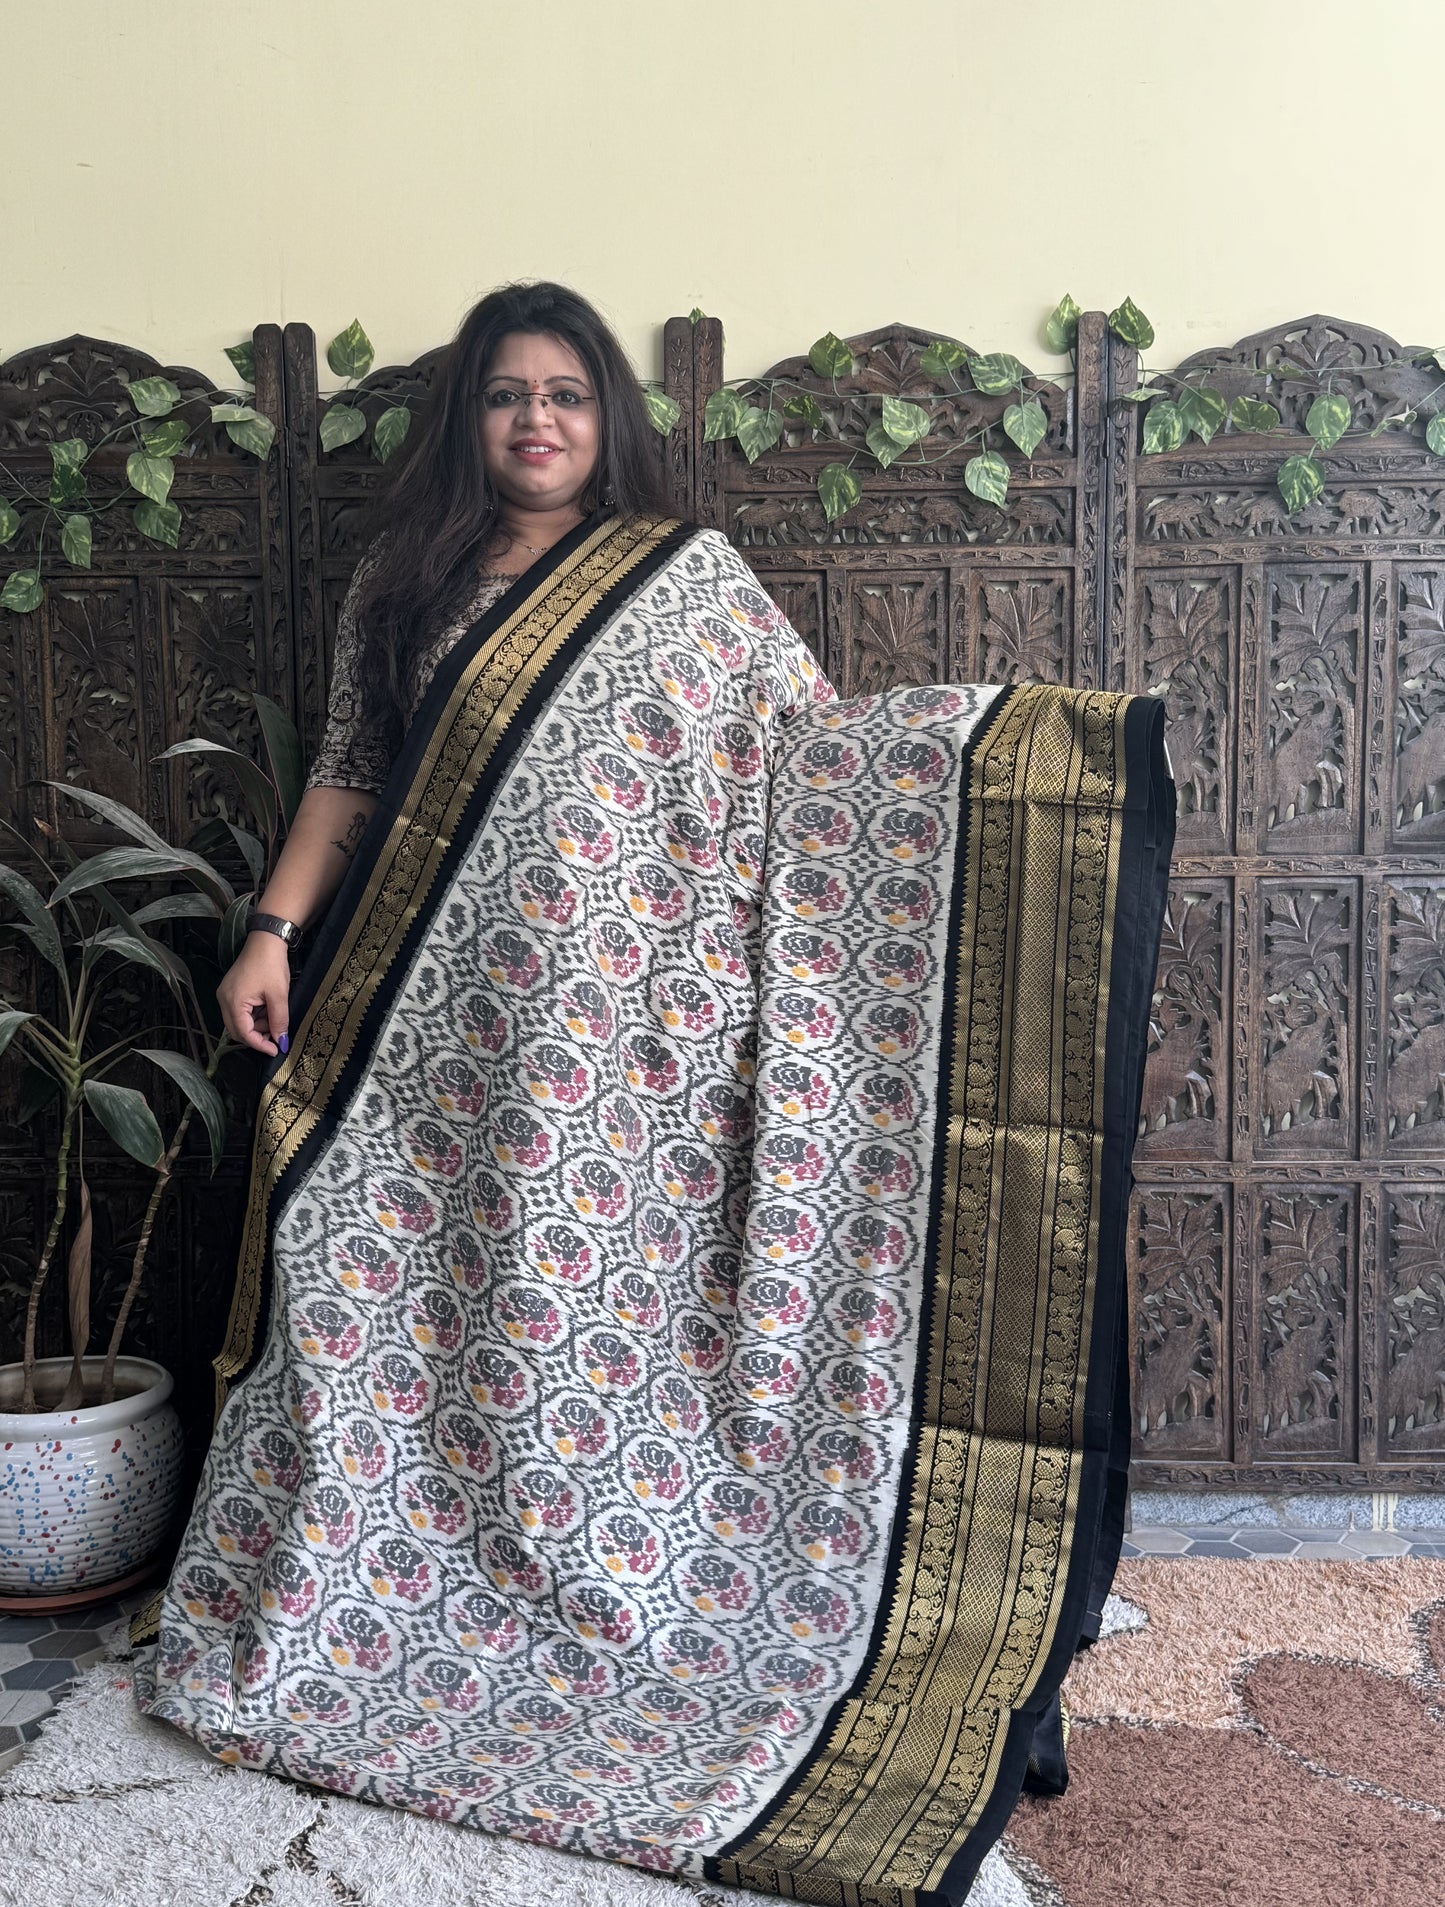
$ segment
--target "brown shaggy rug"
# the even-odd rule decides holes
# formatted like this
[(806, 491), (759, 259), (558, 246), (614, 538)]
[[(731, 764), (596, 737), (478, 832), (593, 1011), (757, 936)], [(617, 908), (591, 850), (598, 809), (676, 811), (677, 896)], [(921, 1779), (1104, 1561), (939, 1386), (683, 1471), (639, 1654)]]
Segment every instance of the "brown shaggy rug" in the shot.
[(1071, 1717), (1068, 1791), (1057, 1799), (1024, 1798), (1007, 1829), (1008, 1856), (1037, 1902), (1074, 1907), (1408, 1907), (1445, 1899), (1445, 1560), (1232, 1562), (1185, 1557), (1125, 1560), (1114, 1585), (1132, 1628), (1115, 1629), (1076, 1662), (1063, 1691)]

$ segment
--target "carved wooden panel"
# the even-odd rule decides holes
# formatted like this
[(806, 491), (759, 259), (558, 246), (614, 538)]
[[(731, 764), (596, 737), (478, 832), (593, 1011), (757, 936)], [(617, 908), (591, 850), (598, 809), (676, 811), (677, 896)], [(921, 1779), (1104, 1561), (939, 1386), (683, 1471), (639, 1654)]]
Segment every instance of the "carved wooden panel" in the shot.
[[(206, 815), (243, 819), (234, 780), (199, 757), (164, 763), (155, 759), (171, 742), (202, 734), (253, 755), (260, 746), (251, 689), (296, 709), (288, 516), (279, 448), (263, 463), (233, 444), (204, 408), (221, 397), (199, 373), (102, 340), (77, 337), (15, 355), (0, 366), (0, 493), (46, 492), (52, 443), (77, 436), (94, 445), (136, 414), (126, 391), (132, 379), (164, 374), (181, 388), (193, 437), (177, 464), (172, 496), (183, 512), (178, 549), (142, 537), (127, 506), (96, 510), (91, 568), (72, 569), (46, 540), (45, 601), (27, 617), (5, 613), (0, 629), (0, 795), (5, 819), (38, 848), (37, 815), (83, 849), (119, 843), (121, 836), (42, 783), (71, 780), (124, 802), (181, 845)], [(157, 1216), (144, 1282), (128, 1328), (127, 1347), (160, 1358), (178, 1375), (193, 1453), (202, 1449), (210, 1428), (210, 1382), (191, 1339), (185, 1292), (193, 1287), (229, 1293), (241, 1206), (240, 1172), (227, 1184), (210, 1178), (209, 1149), (189, 1146)], [(0, 1360), (18, 1355), (26, 1289), (53, 1209), (56, 1121), (51, 1111), (19, 1124), (19, 1070), (9, 1064), (0, 1094)], [(94, 1274), (92, 1348), (102, 1350), (125, 1285), (152, 1184), (91, 1118), (86, 1124), (85, 1171), (92, 1189)], [(112, 960), (97, 966), (88, 1051), (175, 1017), (173, 1004), (153, 974)], [(236, 1055), (217, 1079), (233, 1113), (228, 1153), (246, 1152), (254, 1108), (255, 1064)], [(281, 332), (269, 325), (255, 332), (256, 407), (281, 425)], [(40, 1316), (42, 1354), (64, 1350), (64, 1269), (77, 1215), (73, 1200)], [(50, 980), (11, 945), (3, 956), (5, 993), (55, 1011)], [(146, 1091), (168, 1136), (180, 1113), (179, 1094), (155, 1070), (140, 1062), (107, 1076)], [(217, 1215), (209, 1261), (183, 1251), (179, 1212), (192, 1187)], [(112, 439), (85, 466), (93, 506), (122, 490), (125, 442)], [(7, 552), (6, 571), (34, 553), (39, 511), (22, 509), (22, 530)], [(40, 867), (10, 836), (4, 857), (35, 879)], [(119, 883), (121, 898), (135, 905), (158, 892), (153, 884)], [(216, 982), (197, 966), (198, 988)]]
[(1182, 1458), (1226, 1462), (1231, 1452), (1228, 1340), (1230, 1223), (1228, 1189), (1156, 1185), (1142, 1194), (1133, 1205), (1131, 1308), (1136, 1349), (1133, 1385), (1135, 1447), (1139, 1456), (1157, 1460)]
[[(1104, 680), (1164, 696), (1181, 807), (1175, 868), (1156, 990), (1136, 1163), (1135, 1292), (1165, 1293), (1137, 1316), (1140, 1479), (1308, 1487), (1330, 1480), (1390, 1489), (1441, 1481), (1445, 1448), (1445, 1276), (1439, 1251), (1445, 1194), (1445, 467), (1414, 433), (1367, 434), (1381, 419), (1428, 397), (1440, 375), (1380, 333), (1315, 317), (1191, 358), (1176, 375), (1275, 403), (1294, 441), (1223, 431), (1165, 454), (1144, 454), (1139, 408), (1113, 405), (1107, 483), (1117, 535), (1106, 555)], [(1323, 495), (1291, 518), (1273, 481), (1283, 457), (1309, 448), (1304, 418), (1326, 382), (1351, 402), (1354, 430), (1325, 457)], [(1221, 1337), (1216, 1287), (1182, 1280), (1180, 1200), (1229, 1202), (1221, 1376), (1216, 1383), (1204, 1353)], [(1203, 1435), (1197, 1399), (1228, 1397), (1232, 1439)], [(1110, 395), (1138, 384), (1136, 354), (1110, 346)]]

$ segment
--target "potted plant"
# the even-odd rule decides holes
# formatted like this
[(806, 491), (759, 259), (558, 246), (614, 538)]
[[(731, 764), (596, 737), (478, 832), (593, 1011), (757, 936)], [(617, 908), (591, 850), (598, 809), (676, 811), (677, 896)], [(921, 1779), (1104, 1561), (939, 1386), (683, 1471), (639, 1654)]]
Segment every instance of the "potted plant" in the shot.
[[(155, 759), (202, 753), (218, 757), (236, 774), (262, 825), (260, 834), (217, 819), (206, 821), (191, 848), (176, 848), (126, 805), (68, 782), (47, 783), (120, 830), (132, 843), (82, 855), (45, 823), (36, 821), (67, 864), (61, 872), (39, 855), (52, 884), (48, 896), (15, 868), (0, 862), (0, 891), (16, 912), (0, 930), (25, 936), (52, 975), (59, 1007), (54, 1019), (0, 997), (0, 1063), (21, 1066), (20, 1118), (26, 1121), (47, 1105), (59, 1110), (54, 1206), (29, 1284), (22, 1358), (0, 1366), (0, 1438), (7, 1466), (0, 1487), (0, 1608), (70, 1605), (110, 1595), (144, 1577), (167, 1532), (181, 1478), (182, 1441), (169, 1372), (151, 1360), (120, 1355), (159, 1209), (193, 1118), (199, 1112), (207, 1131), (213, 1172), (225, 1147), (226, 1113), (214, 1079), (220, 1061), (239, 1046), (202, 1011), (190, 962), (164, 936), (176, 927), (199, 933), (222, 971), (244, 941), (246, 917), (264, 883), (302, 793), (302, 763), (297, 730), (280, 706), (253, 691), (267, 762), (265, 768), (224, 744), (197, 737), (176, 743)], [(88, 1117), (154, 1179), (124, 1293), (104, 1355), (90, 1355), (91, 1207), (82, 1161)], [(125, 961), (158, 972), (179, 1012), (179, 1022), (92, 1049), (90, 1030), (100, 989)], [(70, 1357), (37, 1357), (39, 1308), (73, 1199), (78, 1216), (66, 1265)], [(178, 1085), (186, 1103), (168, 1140), (145, 1093), (108, 1076), (139, 1059)], [(127, 908), (115, 885), (177, 879), (187, 886)], [(226, 842), (240, 851), (251, 885), (239, 892), (211, 856)], [(156, 1043), (156, 1032), (180, 1036), (175, 1044)]]

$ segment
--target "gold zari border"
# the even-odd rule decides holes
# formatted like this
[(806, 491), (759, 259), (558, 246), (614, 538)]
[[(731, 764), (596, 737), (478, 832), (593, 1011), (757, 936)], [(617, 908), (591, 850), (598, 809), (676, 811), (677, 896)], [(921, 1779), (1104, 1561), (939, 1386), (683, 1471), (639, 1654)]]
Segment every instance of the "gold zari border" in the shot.
[(908, 1907), (937, 1885), (994, 1794), (1012, 1711), (1033, 1693), (1056, 1634), (1075, 1528), (1096, 1269), (1109, 969), (1124, 793), (1124, 696), (1031, 685), (1016, 690), (979, 741), (970, 767), (951, 1075), (942, 1112), (948, 1127), (928, 1367), (923, 1372), (923, 1416), (898, 1568), (876, 1664), (791, 1793), (746, 1845), (718, 1864), (721, 1881), (836, 1907)]
[(253, 1352), (268, 1239), (267, 1210), (276, 1182), (320, 1120), (368, 1009), (431, 887), (477, 781), (538, 678), (597, 603), (678, 525), (678, 519), (641, 513), (605, 521), (544, 577), (471, 657), (434, 724), (429, 742), (327, 971), (319, 979), (284, 1060), (263, 1088), (255, 1123), (249, 1195), (226, 1338), (215, 1363), (218, 1416), (231, 1380), (248, 1366)]

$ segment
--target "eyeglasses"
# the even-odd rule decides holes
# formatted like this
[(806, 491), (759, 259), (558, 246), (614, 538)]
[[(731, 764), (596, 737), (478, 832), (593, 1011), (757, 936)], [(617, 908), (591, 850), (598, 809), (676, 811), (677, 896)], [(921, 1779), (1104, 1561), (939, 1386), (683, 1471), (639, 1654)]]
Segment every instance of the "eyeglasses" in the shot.
[(497, 411), (519, 408), (534, 397), (545, 407), (576, 408), (596, 400), (593, 395), (566, 388), (551, 393), (523, 391), (508, 387), (496, 387), (483, 392), (483, 403), (487, 409)]

